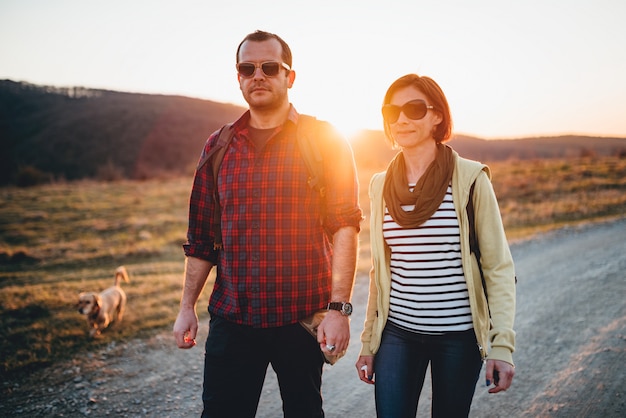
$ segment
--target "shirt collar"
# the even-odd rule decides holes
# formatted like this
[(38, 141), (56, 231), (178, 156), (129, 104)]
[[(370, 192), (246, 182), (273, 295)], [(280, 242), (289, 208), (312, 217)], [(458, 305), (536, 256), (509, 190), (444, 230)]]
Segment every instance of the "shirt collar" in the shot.
[[(234, 131), (240, 131), (247, 128), (249, 123), (250, 117), (250, 110), (247, 110), (238, 120), (234, 122)], [(286, 123), (289, 122), (296, 126), (299, 114), (296, 110), (292, 103), (290, 107)]]

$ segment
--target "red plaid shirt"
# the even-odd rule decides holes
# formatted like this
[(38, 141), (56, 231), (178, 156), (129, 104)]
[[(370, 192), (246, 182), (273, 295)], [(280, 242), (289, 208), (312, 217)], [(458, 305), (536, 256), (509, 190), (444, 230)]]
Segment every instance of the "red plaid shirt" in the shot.
[[(209, 303), (209, 311), (230, 321), (255, 327), (273, 327), (291, 324), (325, 307), (330, 300), (332, 247), (328, 237), (342, 227), (353, 226), (358, 232), (362, 214), (358, 201), (358, 186), (351, 149), (345, 140), (333, 141), (333, 148), (323, 156), (327, 184), (324, 225), (320, 224), (322, 205), (320, 194), (307, 185), (309, 174), (296, 141), (296, 123), (298, 115), (292, 105), (287, 121), (275, 131), (263, 149), (258, 151), (248, 139), (248, 111), (234, 125), (235, 134), (222, 162), (218, 176), (218, 194), (222, 210), (221, 221), (223, 248), (218, 252), (213, 249), (213, 238), (210, 228), (214, 206), (212, 195), (213, 176), (209, 163), (196, 172), (190, 201), (188, 241), (184, 246), (186, 255), (212, 261), (218, 265), (218, 274)], [(207, 140), (202, 156), (210, 150), (217, 140), (217, 132)]]

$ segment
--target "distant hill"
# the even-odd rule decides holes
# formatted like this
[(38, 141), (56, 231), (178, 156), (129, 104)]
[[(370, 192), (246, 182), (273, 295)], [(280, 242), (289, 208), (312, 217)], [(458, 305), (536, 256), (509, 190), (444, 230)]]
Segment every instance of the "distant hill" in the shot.
[[(574, 158), (588, 156), (626, 156), (626, 138), (617, 138), (578, 136), (539, 137), (510, 140), (486, 140), (457, 134), (448, 144), (452, 147), (462, 156), (484, 162), (490, 162), (508, 160), (549, 159), (562, 158)], [(365, 130), (358, 133), (352, 140), (355, 157), (360, 163), (371, 166), (383, 167), (398, 151), (390, 148), (382, 131)]]
[(3, 80), (0, 84), (0, 184), (15, 182), (16, 174), (28, 168), (57, 178), (76, 179), (97, 177), (100, 172), (127, 178), (147, 178), (166, 173), (188, 173), (196, 163), (203, 144), (207, 137), (224, 123), (240, 116), (244, 109), (238, 106), (179, 96), (136, 94), (80, 88), (55, 88)]
[[(121, 178), (143, 179), (166, 175), (190, 175), (206, 138), (223, 124), (239, 117), (245, 109), (238, 106), (187, 97), (128, 93), (78, 87), (62, 88), (35, 85), (7, 80), (0, 80), (0, 185), (13, 184), (27, 184), (49, 179), (65, 179), (70, 180), (86, 178), (108, 179)], [(449, 143), (462, 155), (486, 162), (507, 159), (550, 158), (564, 158), (585, 155), (626, 155), (626, 138), (558, 137), (498, 141), (459, 136)], [(383, 167), (395, 153), (385, 142), (382, 131), (363, 131), (351, 139), (358, 165)]]

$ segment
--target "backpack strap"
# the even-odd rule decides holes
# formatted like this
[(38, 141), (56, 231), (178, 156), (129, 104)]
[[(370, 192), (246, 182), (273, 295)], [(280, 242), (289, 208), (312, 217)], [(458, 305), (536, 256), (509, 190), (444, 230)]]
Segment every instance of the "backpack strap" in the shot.
[(218, 250), (222, 248), (221, 219), (221, 207), (219, 201), (219, 195), (217, 189), (217, 179), (219, 170), (226, 151), (234, 135), (234, 131), (233, 122), (223, 126), (218, 133), (218, 139), (214, 145), (200, 161), (196, 170), (200, 170), (204, 165), (210, 162), (213, 176), (214, 187), (213, 188), (213, 198), (215, 203), (213, 216), (212, 227), (215, 237), (214, 246), (214, 250)]
[(214, 178), (216, 180), (218, 171), (229, 143), (230, 143), (234, 135), (234, 131), (233, 122), (225, 125), (219, 130), (218, 139), (215, 144), (200, 161), (196, 169), (197, 170), (201, 169), (207, 162), (213, 158), (212, 162)]
[(322, 147), (326, 146), (326, 139), (324, 130), (322, 129), (323, 123), (312, 116), (300, 114), (298, 117), (296, 136), (299, 149), (306, 166), (309, 176), (307, 182), (308, 186), (319, 193), (321, 200), (320, 217), (319, 221), (322, 226), (326, 217), (326, 188), (324, 164), (324, 157), (322, 151)]
[(480, 273), (482, 284), (486, 299), (488, 300), (487, 295), (486, 284), (482, 268), (481, 261), (481, 255), (477, 237), (475, 229), (475, 218), (473, 201), (473, 197), (475, 182), (471, 186), (469, 192), (469, 197), (468, 202), (466, 208), (469, 224), (469, 239), (470, 251), (475, 255), (477, 263)]
[(471, 186), (469, 191), (469, 195), (468, 202), (466, 208), (468, 218), (469, 222), (469, 239), (470, 249), (476, 256), (480, 264), (480, 251), (476, 235), (475, 228), (475, 221), (473, 201), (473, 194), (475, 186), (475, 181)]
[(307, 168), (309, 175), (307, 182), (310, 187), (319, 192), (323, 199), (326, 194), (326, 189), (324, 177), (323, 156), (319, 147), (319, 141), (323, 140), (320, 135), (320, 123), (315, 117), (301, 114), (298, 117), (297, 131), (296, 134), (298, 146)]
[[(475, 254), (477, 262), (478, 267), (480, 272), (483, 289), (485, 294), (486, 300), (488, 300), (487, 295), (486, 284), (484, 276), (480, 259), (481, 259), (481, 254), (475, 229), (475, 221), (473, 201), (473, 194), (474, 190), (475, 182), (471, 186), (469, 192), (469, 199), (466, 208), (469, 224), (469, 237), (470, 251)], [(514, 279), (517, 284), (517, 276), (515, 275)]]

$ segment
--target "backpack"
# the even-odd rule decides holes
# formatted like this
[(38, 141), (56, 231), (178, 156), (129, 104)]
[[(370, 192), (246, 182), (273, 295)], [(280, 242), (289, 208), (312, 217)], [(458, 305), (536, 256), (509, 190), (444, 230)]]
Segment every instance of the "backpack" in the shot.
[[(299, 114), (296, 135), (298, 147), (303, 158), (309, 174), (307, 185), (321, 195), (323, 208), (326, 191), (322, 153), (318, 141), (323, 139), (323, 135), (319, 135), (323, 123), (312, 116)], [(218, 133), (218, 138), (215, 144), (200, 161), (196, 170), (200, 170), (205, 164), (210, 163), (214, 181), (217, 179), (220, 167), (227, 149), (234, 135), (234, 127), (232, 122), (223, 126)], [(215, 236), (214, 250), (221, 249), (222, 245), (221, 236), (221, 211), (216, 186), (213, 197), (215, 202), (214, 222)], [(323, 209), (320, 217), (321, 224), (326, 216)]]
[[(296, 135), (297, 139), (297, 143), (308, 170), (309, 176), (307, 183), (310, 187), (320, 193), (321, 197), (325, 197), (326, 192), (323, 171), (323, 158), (318, 144), (314, 139), (318, 138), (320, 124), (315, 117), (301, 114), (298, 118), (297, 131)], [(233, 122), (225, 125), (220, 129), (217, 142), (198, 164), (197, 170), (201, 169), (206, 163), (210, 161), (212, 166), (213, 178), (216, 179), (225, 153), (234, 135)]]

